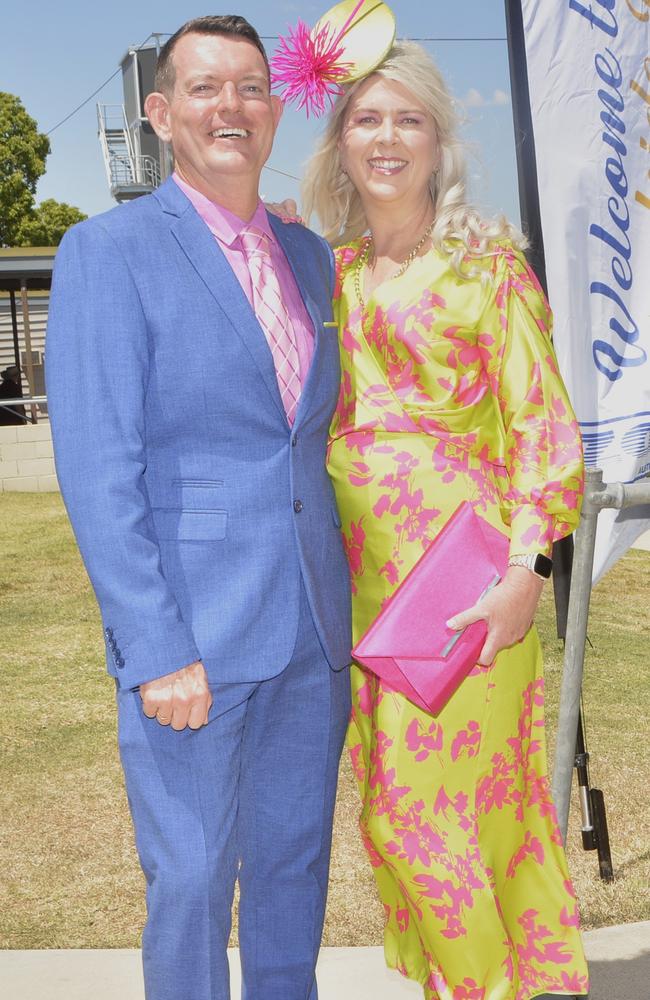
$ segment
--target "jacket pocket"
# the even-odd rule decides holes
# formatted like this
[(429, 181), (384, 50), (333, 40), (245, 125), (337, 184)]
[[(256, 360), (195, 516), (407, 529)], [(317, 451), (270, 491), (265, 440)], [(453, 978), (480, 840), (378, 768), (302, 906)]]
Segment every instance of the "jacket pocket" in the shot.
[(162, 540), (197, 541), (214, 541), (224, 539), (226, 535), (228, 512), (220, 509), (198, 510), (184, 510), (173, 508), (154, 508), (152, 512), (155, 531), (158, 538)]
[(224, 480), (199, 480), (177, 479), (172, 481), (173, 492), (171, 502), (175, 506), (183, 510), (197, 512), (217, 512), (223, 509), (224, 501)]
[(195, 488), (208, 487), (206, 488), (223, 487), (224, 485), (224, 479), (174, 479), (172, 481), (172, 485), (182, 487)]

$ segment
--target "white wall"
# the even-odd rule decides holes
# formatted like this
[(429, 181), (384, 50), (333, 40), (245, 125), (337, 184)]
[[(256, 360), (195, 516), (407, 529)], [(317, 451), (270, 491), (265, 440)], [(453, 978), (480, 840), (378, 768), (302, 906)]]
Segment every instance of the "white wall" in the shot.
[[(48, 293), (29, 291), (28, 296), (32, 349), (35, 353), (34, 363), (39, 366), (42, 362), (49, 303)], [(9, 297), (9, 293), (0, 293), (0, 369), (15, 364), (15, 359)], [(19, 344), (23, 374), (23, 383), (24, 395), (28, 394), (24, 352), (25, 348), (22, 310), (20, 293), (16, 293), (16, 302)], [(35, 394), (42, 393), (42, 379), (39, 379)]]
[(55, 472), (50, 425), (46, 420), (35, 424), (27, 424), (23, 426), (0, 426), (0, 492), (47, 492), (59, 490)]

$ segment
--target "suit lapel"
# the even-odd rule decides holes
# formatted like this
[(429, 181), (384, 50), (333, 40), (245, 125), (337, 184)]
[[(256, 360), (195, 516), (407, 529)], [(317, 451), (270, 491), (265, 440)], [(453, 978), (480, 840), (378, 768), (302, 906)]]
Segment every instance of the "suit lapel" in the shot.
[(279, 391), (273, 359), (264, 335), (247, 298), (213, 235), (175, 182), (169, 179), (153, 194), (170, 217), (170, 228), (181, 249), (202, 279), (233, 330), (240, 338), (253, 359), (274, 402), (286, 422), (286, 415)]

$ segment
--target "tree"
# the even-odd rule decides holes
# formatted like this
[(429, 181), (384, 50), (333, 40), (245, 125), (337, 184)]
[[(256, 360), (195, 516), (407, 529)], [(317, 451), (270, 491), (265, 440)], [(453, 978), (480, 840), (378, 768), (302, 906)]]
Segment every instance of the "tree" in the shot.
[(23, 218), (16, 233), (15, 246), (57, 246), (68, 228), (88, 217), (74, 206), (48, 198), (35, 208), (31, 216)]
[(38, 181), (45, 171), (46, 159), (50, 151), (50, 142), (46, 135), (40, 133), (36, 122), (27, 112), (18, 96), (0, 91), (0, 246), (38, 245), (37, 235), (49, 236), (43, 245), (57, 245), (68, 226), (85, 217), (76, 209), (50, 199), (35, 208), (35, 194)]

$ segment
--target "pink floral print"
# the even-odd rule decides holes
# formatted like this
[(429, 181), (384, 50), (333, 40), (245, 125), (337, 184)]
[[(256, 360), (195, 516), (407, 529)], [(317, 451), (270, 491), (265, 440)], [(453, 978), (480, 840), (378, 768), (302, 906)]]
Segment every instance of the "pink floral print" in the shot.
[[(355, 641), (462, 500), (470, 500), (480, 514), (511, 537), (511, 553), (546, 551), (577, 524), (583, 483), (582, 454), (578, 428), (557, 369), (550, 340), (551, 317), (540, 287), (522, 255), (503, 245), (471, 263), (480, 273), (459, 282), (444, 257), (433, 250), (413, 262), (404, 275), (378, 286), (363, 312), (356, 298), (353, 275), (361, 243), (338, 250), (336, 310), (341, 335), (342, 383), (331, 433), (329, 467), (337, 495), (352, 580)], [(533, 627), (522, 642), (502, 652), (490, 667), (476, 667), (437, 718), (423, 712), (359, 666), (352, 666), (353, 710), (348, 743), (362, 798), (360, 826), (386, 914), (385, 948), (388, 964), (422, 984), (425, 1000), (530, 1000), (541, 993), (586, 994), (588, 987), (577, 909), (550, 795), (545, 752), (543, 676), (538, 638)]]

